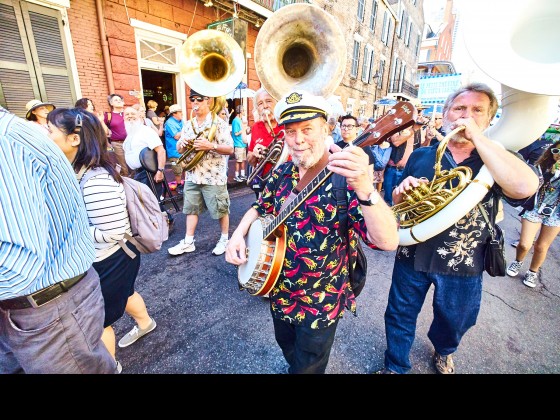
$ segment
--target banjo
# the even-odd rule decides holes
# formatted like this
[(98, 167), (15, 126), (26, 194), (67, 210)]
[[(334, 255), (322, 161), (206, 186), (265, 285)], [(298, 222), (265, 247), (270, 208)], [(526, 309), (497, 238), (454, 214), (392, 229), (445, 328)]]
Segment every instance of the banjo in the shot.
[[(299, 193), (295, 190), (297, 194), (289, 197), (279, 213), (275, 216), (270, 214), (259, 218), (252, 223), (245, 237), (247, 261), (238, 267), (238, 282), (240, 290), (247, 290), (252, 296), (265, 296), (272, 290), (281, 272), (285, 255), (287, 237), (284, 222), (332, 173), (324, 164), (322, 169), (303, 187)], [(412, 125), (416, 116), (416, 108), (409, 102), (400, 101), (385, 114), (372, 123), (363, 133), (354, 140), (353, 144), (362, 148), (383, 142), (390, 136)]]

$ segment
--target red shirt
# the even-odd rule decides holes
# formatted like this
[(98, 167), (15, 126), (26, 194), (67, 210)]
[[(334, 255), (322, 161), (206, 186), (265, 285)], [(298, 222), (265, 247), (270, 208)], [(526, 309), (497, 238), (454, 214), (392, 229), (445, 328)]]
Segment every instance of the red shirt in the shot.
[[(253, 152), (255, 145), (260, 144), (267, 147), (272, 143), (273, 137), (269, 132), (266, 127), (265, 123), (262, 121), (258, 121), (252, 126), (251, 131), (251, 141), (248, 147), (248, 152)], [(262, 175), (266, 175), (270, 170), (273, 166), (273, 164), (268, 163), (263, 166)], [(275, 135), (285, 128), (283, 125), (277, 125), (274, 129)]]

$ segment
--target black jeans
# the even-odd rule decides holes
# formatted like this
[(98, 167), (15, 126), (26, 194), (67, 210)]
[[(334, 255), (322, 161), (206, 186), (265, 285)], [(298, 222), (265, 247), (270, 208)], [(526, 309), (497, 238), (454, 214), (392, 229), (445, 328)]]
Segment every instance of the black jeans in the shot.
[(312, 329), (308, 327), (293, 325), (288, 322), (277, 319), (273, 317), (273, 324), (275, 332), (275, 338), (281, 349), (285, 358), (289, 365), (288, 373), (293, 374), (324, 374), (329, 360), (331, 349), (333, 344), (338, 323), (338, 319), (330, 326), (326, 328), (316, 329)]

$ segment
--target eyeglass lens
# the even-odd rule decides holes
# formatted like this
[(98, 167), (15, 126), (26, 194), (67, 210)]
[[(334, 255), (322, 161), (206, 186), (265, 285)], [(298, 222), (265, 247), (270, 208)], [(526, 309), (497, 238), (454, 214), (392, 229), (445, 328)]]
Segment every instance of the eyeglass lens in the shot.
[(551, 151), (552, 154), (558, 154), (560, 151), (560, 149), (558, 148), (552, 148)]
[(341, 125), (341, 129), (348, 130), (352, 129), (353, 128), (357, 126), (355, 125)]
[(191, 97), (190, 100), (191, 102), (195, 102), (195, 100), (199, 102), (205, 101), (204, 100), (204, 98), (202, 97)]

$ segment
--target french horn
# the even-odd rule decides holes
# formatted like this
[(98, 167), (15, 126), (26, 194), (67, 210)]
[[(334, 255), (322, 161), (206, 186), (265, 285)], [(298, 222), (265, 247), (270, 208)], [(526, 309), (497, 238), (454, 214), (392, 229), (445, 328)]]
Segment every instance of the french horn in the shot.
[[(245, 59), (243, 51), (237, 42), (229, 35), (221, 31), (209, 29), (199, 31), (188, 37), (182, 45), (180, 57), (180, 71), (184, 81), (191, 88), (202, 95), (214, 98), (211, 109), (212, 119), (212, 124), (209, 130), (203, 131), (197, 134), (197, 138), (203, 136), (212, 142), (215, 135), (220, 111), (226, 103), (225, 95), (233, 90), (241, 81), (245, 72)], [(192, 139), (176, 163), (182, 165), (185, 170), (189, 171), (196, 167), (207, 151), (195, 150)]]
[[(486, 74), (501, 84), (501, 98), (502, 114), (498, 122), (484, 131), (487, 137), (507, 149), (516, 151), (530, 144), (542, 134), (554, 119), (558, 112), (560, 89), (560, 52), (556, 45), (560, 35), (560, 3), (555, 0), (521, 0), (514, 2), (499, 0), (470, 0), (468, 6), (463, 34), (466, 48), (476, 65)], [(484, 164), (477, 176), (464, 182), (461, 190), (456, 192), (452, 200), (445, 199), (446, 204), (433, 209), (427, 207), (424, 199), (418, 199), (416, 207), (409, 201), (407, 210), (417, 214), (402, 215), (403, 210), (393, 205), (393, 211), (402, 218), (414, 220), (410, 227), (402, 226), (399, 230), (399, 244), (405, 246), (423, 242), (447, 229), (475, 207), (484, 197), (495, 181)], [(422, 215), (424, 211), (432, 213), (427, 218)], [(412, 194), (424, 195), (419, 191)]]

